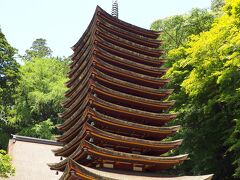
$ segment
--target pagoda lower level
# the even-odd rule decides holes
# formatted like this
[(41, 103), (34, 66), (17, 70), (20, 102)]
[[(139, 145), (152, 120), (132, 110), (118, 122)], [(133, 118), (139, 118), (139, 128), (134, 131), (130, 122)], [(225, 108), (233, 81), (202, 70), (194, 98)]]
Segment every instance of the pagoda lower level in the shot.
[(164, 170), (173, 168), (188, 158), (187, 154), (172, 156), (170, 152), (181, 145), (182, 139), (171, 141), (165, 139), (173, 135), (180, 129), (180, 126), (168, 126), (167, 123), (176, 118), (176, 114), (169, 113), (169, 109), (173, 106), (175, 102), (165, 100), (174, 90), (165, 88), (169, 80), (161, 77), (166, 73), (167, 69), (162, 66), (167, 61), (162, 57), (166, 52), (160, 49), (162, 42), (158, 38), (161, 32), (148, 30), (132, 25), (112, 16), (98, 6), (88, 27), (78, 42), (72, 48), (74, 52), (71, 57), (70, 70), (68, 74), (69, 80), (65, 85), (69, 88), (65, 95), (66, 99), (62, 104), (64, 112), (58, 115), (64, 122), (57, 128), (63, 133), (56, 140), (64, 145), (53, 151), (62, 161), (49, 165), (52, 170), (63, 171), (64, 173), (61, 179), (119, 179), (117, 178), (110, 178), (105, 174), (99, 175), (99, 170), (103, 168), (116, 171), (139, 172), (160, 172)]

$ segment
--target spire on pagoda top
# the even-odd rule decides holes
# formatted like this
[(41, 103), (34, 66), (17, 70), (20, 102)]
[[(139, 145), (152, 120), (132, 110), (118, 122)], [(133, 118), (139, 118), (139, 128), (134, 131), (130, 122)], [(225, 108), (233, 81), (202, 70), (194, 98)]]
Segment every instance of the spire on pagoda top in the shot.
[(117, 0), (112, 0), (112, 10), (111, 15), (114, 17), (118, 18), (118, 4)]

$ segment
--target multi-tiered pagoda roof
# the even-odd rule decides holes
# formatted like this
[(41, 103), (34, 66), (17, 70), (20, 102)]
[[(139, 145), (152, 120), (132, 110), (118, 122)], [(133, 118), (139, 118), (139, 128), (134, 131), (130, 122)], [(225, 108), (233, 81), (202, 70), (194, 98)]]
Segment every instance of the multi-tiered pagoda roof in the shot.
[(54, 151), (55, 155), (64, 157), (62, 161), (54, 164), (50, 164), (51, 170), (64, 171), (63, 179), (94, 179), (95, 176), (89, 172), (86, 168), (110, 168), (118, 170), (143, 171), (159, 171), (172, 168), (187, 159), (187, 154), (175, 156), (164, 156), (164, 153), (176, 148), (181, 144), (182, 140), (168, 141), (162, 140), (174, 134), (179, 130), (180, 126), (166, 126), (167, 123), (176, 117), (176, 114), (172, 114), (167, 111), (174, 105), (174, 101), (166, 101), (165, 99), (172, 93), (173, 89), (166, 89), (165, 85), (170, 81), (161, 77), (166, 73), (167, 69), (162, 67), (166, 59), (161, 58), (165, 52), (158, 47), (163, 43), (157, 39), (161, 32), (157, 32), (140, 28), (120, 20), (110, 15), (99, 7), (97, 7), (94, 15), (87, 29), (81, 38), (73, 47), (72, 61), (70, 65), (69, 80), (66, 84), (69, 89), (65, 94), (66, 100), (62, 104), (65, 110), (60, 116), (65, 122), (57, 127), (63, 133), (57, 140), (65, 145), (61, 148)]

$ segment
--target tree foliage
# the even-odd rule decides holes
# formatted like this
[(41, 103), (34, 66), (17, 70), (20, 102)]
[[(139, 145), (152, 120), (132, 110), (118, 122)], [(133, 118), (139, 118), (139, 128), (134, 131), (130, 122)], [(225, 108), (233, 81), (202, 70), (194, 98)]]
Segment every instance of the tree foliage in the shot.
[(216, 13), (220, 13), (221, 12), (224, 5), (224, 0), (212, 0), (211, 6), (211, 10)]
[(53, 139), (53, 131), (55, 128), (53, 122), (49, 119), (46, 120), (41, 122), (37, 124), (33, 124), (31, 127), (23, 127), (19, 133), (18, 134), (20, 135), (33, 137), (45, 139)]
[(11, 134), (19, 134), (41, 138), (51, 139), (57, 132), (53, 125), (60, 123), (57, 115), (61, 110), (60, 102), (63, 100), (66, 89), (63, 83), (67, 80), (66, 73), (68, 70), (68, 59), (64, 58), (44, 58), (50, 55), (51, 51), (46, 45), (46, 40), (42, 39), (38, 39), (33, 42), (33, 46), (27, 52), (26, 59), (32, 61), (25, 61), (21, 68), (14, 58), (16, 50), (8, 44), (3, 34), (0, 34), (1, 39), (0, 40), (1, 45), (0, 58), (1, 62), (0, 77), (1, 88), (0, 89), (0, 139), (1, 137), (0, 148), (6, 149), (7, 147), (8, 140)]
[(0, 121), (4, 121), (4, 117), (6, 117), (9, 112), (8, 112), (14, 104), (14, 96), (16, 87), (18, 83), (17, 84), (18, 76), (18, 71), (19, 65), (14, 57), (16, 53), (16, 49), (10, 46), (1, 30), (0, 31), (0, 115), (1, 119)]
[[(64, 83), (67, 79), (65, 74), (68, 70), (68, 59), (64, 58), (49, 58), (52, 52), (50, 48), (46, 46), (46, 40), (42, 39), (37, 39), (23, 57), (25, 65), (20, 66), (14, 57), (17, 50), (10, 46), (2, 32), (0, 30), (0, 148), (6, 149), (11, 134), (18, 134), (40, 138), (49, 139), (53, 139), (56, 133), (55, 125), (60, 122), (57, 115), (61, 110), (60, 102), (63, 100), (65, 89)], [(11, 159), (9, 155), (7, 155), (5, 151), (0, 150), (0, 177), (7, 177), (14, 174), (15, 170), (11, 165)]]
[(11, 158), (9, 155), (8, 156), (4, 150), (0, 150), (0, 177), (7, 177), (11, 176), (15, 174), (15, 169), (11, 164), (12, 159)]
[(216, 19), (209, 30), (205, 30), (200, 33), (188, 36), (185, 42), (177, 48), (173, 49), (168, 52), (168, 58), (171, 63), (171, 67), (167, 75), (172, 81), (169, 87), (175, 88), (175, 92), (170, 98), (178, 100), (174, 111), (181, 113), (175, 123), (181, 124), (183, 128), (178, 136), (184, 139), (184, 143), (178, 151), (190, 154), (190, 159), (181, 166), (180, 171), (186, 174), (204, 174), (215, 173), (215, 179), (225, 179), (240, 178), (240, 142), (239, 138), (240, 122), (240, 105), (239, 101), (240, 97), (240, 6), (240, 0), (226, 0), (222, 16)]
[(46, 119), (50, 119), (55, 124), (60, 123), (57, 115), (61, 110), (60, 102), (63, 100), (66, 89), (64, 85), (67, 79), (66, 77), (66, 73), (68, 70), (67, 62), (58, 60), (53, 58), (47, 58), (43, 59), (39, 57), (28, 62), (20, 68), (20, 77), (18, 89), (18, 97), (16, 101), (17, 117), (16, 121), (23, 127), (31, 127), (34, 125), (46, 120)]
[(4, 35), (0, 29), (0, 140), (0, 149), (3, 148), (5, 149), (7, 146), (9, 135), (13, 132), (13, 128), (8, 123), (9, 119), (13, 117), (14, 115), (15, 96), (16, 92), (16, 88), (18, 84), (18, 73), (19, 65), (14, 57), (16, 53), (16, 49), (11, 46), (6, 39)]
[(164, 49), (168, 51), (168, 50), (176, 48), (183, 46), (189, 36), (193, 34), (198, 34), (204, 31), (205, 31), (209, 30), (212, 24), (214, 18), (213, 14), (204, 9), (193, 9), (190, 13), (182, 15), (177, 15), (158, 20), (153, 23), (152, 22), (151, 29), (161, 31), (159, 30), (163, 30), (163, 32), (160, 39), (166, 42), (163, 46)]
[(25, 60), (31, 60), (35, 58), (44, 58), (51, 57), (52, 53), (52, 50), (47, 46), (47, 42), (46, 39), (40, 38), (38, 39), (37, 39), (33, 42), (31, 47), (25, 51), (26, 53), (22, 58)]

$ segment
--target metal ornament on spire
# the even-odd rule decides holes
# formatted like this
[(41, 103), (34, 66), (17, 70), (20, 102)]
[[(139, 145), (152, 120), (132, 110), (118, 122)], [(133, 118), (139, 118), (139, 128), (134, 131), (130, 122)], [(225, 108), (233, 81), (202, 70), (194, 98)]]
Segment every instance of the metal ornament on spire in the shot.
[(112, 10), (111, 15), (114, 17), (118, 18), (118, 4), (117, 0), (112, 0)]

